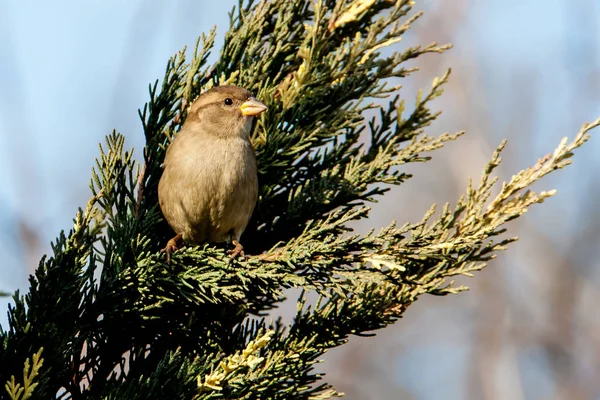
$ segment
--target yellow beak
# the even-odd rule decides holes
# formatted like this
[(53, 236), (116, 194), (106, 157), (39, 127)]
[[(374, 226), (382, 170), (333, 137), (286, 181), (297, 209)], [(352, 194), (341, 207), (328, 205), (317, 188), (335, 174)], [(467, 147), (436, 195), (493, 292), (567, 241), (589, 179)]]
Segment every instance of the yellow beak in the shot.
[(242, 104), (239, 108), (243, 116), (256, 116), (264, 112), (267, 108), (264, 103), (253, 97), (247, 101)]

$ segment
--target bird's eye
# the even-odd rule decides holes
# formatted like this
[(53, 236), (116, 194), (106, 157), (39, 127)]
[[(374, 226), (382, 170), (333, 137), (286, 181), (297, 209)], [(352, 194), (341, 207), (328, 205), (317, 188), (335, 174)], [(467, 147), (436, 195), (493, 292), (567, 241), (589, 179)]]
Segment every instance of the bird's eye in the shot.
[(227, 98), (224, 100), (224, 104), (228, 106), (231, 106), (233, 104), (233, 100), (231, 98)]

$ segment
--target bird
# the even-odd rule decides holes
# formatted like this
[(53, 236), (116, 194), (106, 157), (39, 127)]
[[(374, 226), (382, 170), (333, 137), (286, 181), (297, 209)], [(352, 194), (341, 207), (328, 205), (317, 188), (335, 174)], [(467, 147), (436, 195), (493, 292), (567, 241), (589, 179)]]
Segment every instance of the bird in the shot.
[(173, 252), (177, 250), (181, 240), (188, 244), (198, 244), (204, 242), (229, 242), (236, 248), (228, 251), (232, 259), (244, 254), (240, 239), (250, 219), (258, 199), (258, 180), (256, 156), (250, 137), (254, 118), (267, 110), (266, 105), (255, 97), (246, 88), (230, 85), (214, 86), (200, 95), (191, 105), (182, 127), (168, 147), (163, 164), (163, 172), (158, 185), (159, 205), (166, 220), (176, 234), (163, 249), (169, 263)]

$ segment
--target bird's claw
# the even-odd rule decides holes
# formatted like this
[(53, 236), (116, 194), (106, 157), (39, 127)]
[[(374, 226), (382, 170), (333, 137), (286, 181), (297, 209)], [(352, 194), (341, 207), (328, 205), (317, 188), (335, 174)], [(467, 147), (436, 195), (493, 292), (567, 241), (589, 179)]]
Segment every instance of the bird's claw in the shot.
[(168, 241), (165, 247), (160, 251), (166, 253), (166, 258), (167, 264), (170, 264), (171, 260), (171, 254), (179, 249), (178, 242), (181, 240), (182, 236), (181, 234), (177, 234), (177, 235)]
[(226, 252), (230, 255), (231, 260), (235, 260), (238, 256), (245, 257), (244, 251), (243, 250), (243, 246), (236, 240), (232, 240), (232, 244), (234, 244), (235, 248)]
[(282, 255), (282, 251), (280, 250), (270, 254), (262, 254), (258, 256), (259, 260), (264, 261), (270, 262), (277, 261), (280, 257)]

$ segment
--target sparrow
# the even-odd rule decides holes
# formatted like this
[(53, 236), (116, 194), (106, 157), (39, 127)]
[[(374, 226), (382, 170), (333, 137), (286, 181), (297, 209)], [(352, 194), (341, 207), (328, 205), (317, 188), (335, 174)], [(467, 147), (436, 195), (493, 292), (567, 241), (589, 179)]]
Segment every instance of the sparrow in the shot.
[(204, 242), (229, 242), (236, 247), (229, 251), (232, 259), (243, 254), (243, 247), (240, 243), (240, 238), (246, 227), (256, 204), (258, 193), (257, 164), (254, 150), (249, 137), (255, 117), (268, 108), (247, 90), (236, 86), (217, 86), (203, 93), (192, 104), (180, 131), (168, 147), (163, 165), (164, 170), (158, 185), (159, 204), (165, 218), (176, 234), (167, 244), (163, 250), (166, 254), (168, 264), (172, 252), (178, 249), (178, 243), (182, 240), (190, 245)]

